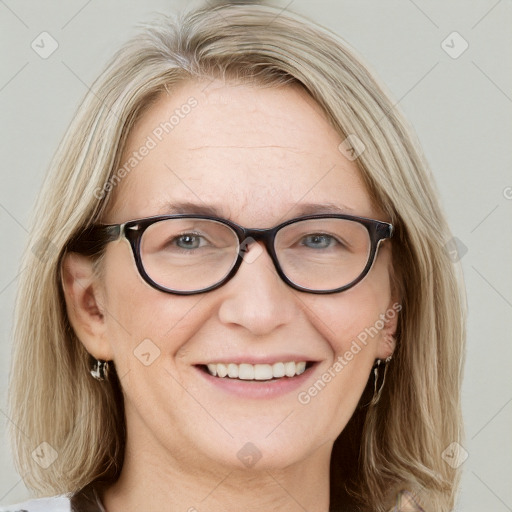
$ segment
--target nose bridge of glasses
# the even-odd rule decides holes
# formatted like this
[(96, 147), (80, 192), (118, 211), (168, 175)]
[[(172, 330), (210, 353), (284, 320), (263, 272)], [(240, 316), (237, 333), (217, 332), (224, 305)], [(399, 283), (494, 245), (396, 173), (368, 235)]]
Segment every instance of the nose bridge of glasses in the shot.
[(273, 243), (275, 236), (276, 228), (242, 228), (238, 233), (240, 248), (240, 252), (246, 253), (254, 242), (262, 242), (270, 256), (273, 258)]

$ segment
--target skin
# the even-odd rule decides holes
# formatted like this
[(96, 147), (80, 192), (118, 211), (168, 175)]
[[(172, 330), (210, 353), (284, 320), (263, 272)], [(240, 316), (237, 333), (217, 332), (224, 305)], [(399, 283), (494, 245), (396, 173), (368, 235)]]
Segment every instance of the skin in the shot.
[[(349, 349), (352, 341), (397, 302), (390, 282), (391, 248), (388, 240), (382, 244), (372, 270), (362, 282), (344, 293), (317, 295), (296, 291), (280, 280), (265, 250), (251, 263), (243, 262), (236, 276), (224, 286), (204, 294), (188, 296), (168, 295), (150, 287), (138, 274), (129, 245), (124, 239), (108, 244), (100, 276), (96, 275), (88, 258), (70, 253), (63, 263), (63, 284), (70, 320), (80, 340), (95, 358), (114, 361), (124, 391), (128, 434), (125, 462), (119, 479), (101, 497), (108, 512), (151, 510), (195, 510), (294, 511), (327, 512), (329, 504), (329, 467), (332, 444), (351, 417), (369, 377), (373, 362), (392, 355), (396, 316), (306, 405), (299, 403), (296, 391), (271, 399), (242, 399), (225, 393), (198, 377), (194, 364), (230, 354), (270, 355), (284, 353), (304, 354), (320, 362), (302, 390), (306, 390)], [(104, 222), (114, 223), (166, 213), (166, 203), (190, 201), (221, 207), (223, 216), (247, 227), (271, 227), (295, 215), (302, 203), (327, 203), (350, 209), (349, 213), (387, 221), (368, 196), (355, 162), (349, 160), (337, 149), (342, 140), (314, 101), (299, 87), (264, 88), (216, 81), (211, 84), (188, 82), (159, 98), (137, 123), (129, 137), (125, 158), (138, 149), (155, 128), (193, 95), (199, 103), (118, 185)], [(148, 337), (161, 354), (147, 367), (133, 354), (137, 346)], [(236, 454), (248, 441), (255, 445), (262, 456), (256, 465), (246, 468)]]

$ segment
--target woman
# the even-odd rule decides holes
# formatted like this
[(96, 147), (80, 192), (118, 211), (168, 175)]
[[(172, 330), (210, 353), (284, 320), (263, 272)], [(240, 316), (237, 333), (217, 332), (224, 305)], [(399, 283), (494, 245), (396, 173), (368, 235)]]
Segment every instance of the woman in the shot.
[(18, 507), (86, 511), (173, 510), (448, 511), (453, 507), (459, 475), (440, 455), (450, 444), (461, 440), (460, 383), (465, 324), (460, 281), (443, 248), (450, 234), (438, 204), (426, 163), (401, 115), (370, 74), (343, 42), (317, 27), (267, 5), (222, 5), (197, 9), (176, 22), (163, 19), (124, 46), (88, 93), (57, 153), (39, 201), (29, 245), (47, 249), (26, 253), (18, 300), (11, 401), (15, 455), (27, 485), (46, 498)]

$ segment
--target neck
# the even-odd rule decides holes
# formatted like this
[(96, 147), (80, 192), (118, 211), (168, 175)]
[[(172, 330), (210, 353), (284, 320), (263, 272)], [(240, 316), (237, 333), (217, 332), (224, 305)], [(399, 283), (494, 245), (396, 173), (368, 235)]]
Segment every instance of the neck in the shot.
[(304, 510), (311, 512), (329, 512), (329, 471), (331, 444), (327, 443), (321, 446), (306, 459), (293, 463), (284, 468), (278, 468), (268, 465), (259, 469), (251, 468), (230, 467), (214, 461), (207, 461), (198, 453), (190, 453), (179, 460), (164, 449), (154, 450), (149, 449), (148, 442), (128, 437), (131, 441), (127, 445), (122, 472), (117, 482), (105, 490), (101, 498), (107, 512), (127, 512), (145, 510), (174, 510), (186, 512), (200, 512), (204, 510), (211, 512), (262, 512), (293, 512)]

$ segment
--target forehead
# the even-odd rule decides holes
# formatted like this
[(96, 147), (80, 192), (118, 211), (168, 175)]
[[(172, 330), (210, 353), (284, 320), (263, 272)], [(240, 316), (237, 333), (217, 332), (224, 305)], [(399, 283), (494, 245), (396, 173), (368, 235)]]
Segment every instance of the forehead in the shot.
[(118, 222), (172, 211), (172, 203), (193, 203), (214, 207), (224, 216), (245, 225), (272, 225), (305, 203), (333, 205), (362, 216), (372, 216), (374, 211), (355, 162), (349, 160), (337, 149), (342, 140), (313, 99), (297, 86), (261, 87), (239, 84), (228, 84), (217, 81), (211, 83), (190, 81), (181, 84), (169, 94), (162, 94), (147, 110), (130, 133), (121, 162), (129, 170), (115, 188), (108, 222)]

